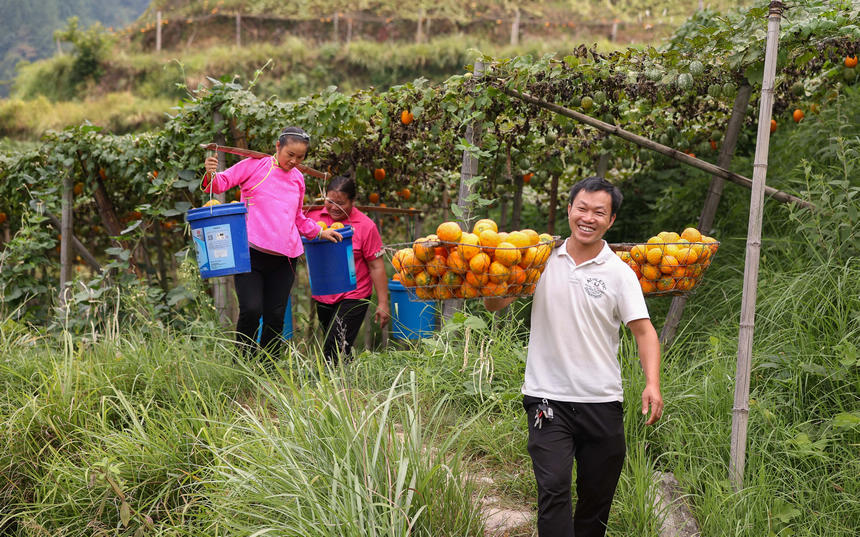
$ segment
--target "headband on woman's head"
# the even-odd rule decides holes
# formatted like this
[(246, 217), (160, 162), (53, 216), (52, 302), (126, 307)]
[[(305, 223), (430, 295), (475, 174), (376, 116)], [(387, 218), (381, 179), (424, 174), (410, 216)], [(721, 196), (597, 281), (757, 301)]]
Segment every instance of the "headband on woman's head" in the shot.
[(287, 138), (295, 138), (303, 141), (308, 144), (310, 143), (310, 136), (307, 132), (302, 129), (298, 127), (288, 127), (283, 130), (279, 136), (279, 142), (284, 143)]

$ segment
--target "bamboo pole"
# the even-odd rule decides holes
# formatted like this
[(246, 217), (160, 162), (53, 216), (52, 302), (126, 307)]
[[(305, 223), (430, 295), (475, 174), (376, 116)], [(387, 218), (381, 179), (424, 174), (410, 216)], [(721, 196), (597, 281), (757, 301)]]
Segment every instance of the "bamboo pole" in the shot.
[[(729, 120), (718, 160), (718, 166), (725, 169), (729, 169), (736, 145), (737, 140), (744, 120), (752, 89), (749, 84), (744, 84), (740, 87), (734, 103), (733, 110)], [(704, 234), (709, 234), (721, 197), (725, 180), (715, 175), (711, 179), (710, 185), (699, 221), (698, 228)], [(673, 297), (660, 337), (661, 344), (670, 345), (674, 339), (689, 296), (688, 294)]]
[[(562, 106), (550, 103), (521, 92), (500, 85), (499, 90), (506, 94), (520, 99), (529, 103), (579, 121), (607, 133), (612, 134), (637, 145), (655, 151), (678, 161), (748, 188), (752, 188), (752, 181), (748, 178), (686, 154), (633, 133)], [(785, 203), (793, 203), (801, 207), (814, 210), (815, 206), (811, 203), (771, 187), (765, 187), (765, 193), (776, 200)]]
[[(469, 199), (472, 192), (472, 178), (478, 174), (478, 161), (476, 157), (464, 149), (462, 158), (461, 175), (457, 204), (461, 212), (460, 225), (462, 229), (471, 229), (472, 209), (472, 203)], [(480, 122), (471, 122), (466, 126), (465, 138), (470, 145), (479, 145), (481, 139)], [(458, 310), (462, 308), (463, 300), (444, 302), (442, 314), (444, 319), (449, 319)], [(476, 61), (474, 65), (474, 77), (479, 78), (483, 76), (484, 70), (484, 62)]]
[(73, 179), (68, 172), (63, 176), (62, 187), (62, 200), (60, 254), (61, 266), (60, 270), (59, 293), (59, 301), (60, 305), (65, 305), (66, 301), (65, 293), (67, 284), (71, 278), (72, 253), (71, 248), (71, 239), (73, 227)]
[(749, 408), (749, 388), (759, 266), (763, 205), (767, 167), (774, 84), (781, 16), (784, 6), (782, 2), (775, 0), (770, 3), (758, 127), (757, 140), (754, 162), (753, 183), (751, 194), (742, 301), (738, 343), (738, 354), (734, 397), (729, 475), (731, 483), (736, 491), (742, 488), (746, 445)]

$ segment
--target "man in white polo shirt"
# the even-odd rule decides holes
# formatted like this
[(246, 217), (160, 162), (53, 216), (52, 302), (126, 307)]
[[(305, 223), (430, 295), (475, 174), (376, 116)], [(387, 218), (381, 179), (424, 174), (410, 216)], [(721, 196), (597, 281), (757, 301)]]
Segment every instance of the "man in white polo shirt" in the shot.
[[(534, 294), (526, 369), (522, 391), (529, 429), (528, 447), (538, 488), (538, 532), (540, 537), (588, 537), (603, 536), (626, 451), (623, 423), (621, 368), (618, 359), (620, 323), (626, 324), (636, 341), (646, 382), (641, 399), (643, 416), (652, 411), (645, 424), (653, 424), (661, 417), (663, 406), (659, 377), (660, 359), (659, 340), (650, 319), (639, 283), (633, 271), (609, 248), (603, 237), (614, 221), (622, 200), (621, 191), (603, 178), (591, 177), (574, 184), (570, 192), (568, 213), (571, 236), (551, 254)], [(488, 298), (484, 300), (487, 310), (496, 311), (510, 304), (514, 298)], [(571, 499), (571, 475), (574, 459), (577, 465), (577, 502), (574, 514)]]

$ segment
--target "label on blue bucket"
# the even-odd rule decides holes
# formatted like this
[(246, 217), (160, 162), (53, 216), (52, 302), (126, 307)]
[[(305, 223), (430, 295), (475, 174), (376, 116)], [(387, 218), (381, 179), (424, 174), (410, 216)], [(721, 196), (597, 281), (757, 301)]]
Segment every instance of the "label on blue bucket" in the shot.
[(347, 259), (349, 278), (351, 284), (356, 285), (356, 278), (355, 263), (352, 242), (350, 241), (347, 247)]
[(204, 230), (201, 228), (191, 230), (196, 253), (198, 267), (203, 270), (208, 270), (208, 257), (206, 249), (206, 245), (204, 235)]
[(210, 270), (214, 271), (217, 270), (233, 268), (235, 264), (230, 226), (229, 224), (220, 224), (222, 225), (211, 226), (203, 228), (210, 265)]

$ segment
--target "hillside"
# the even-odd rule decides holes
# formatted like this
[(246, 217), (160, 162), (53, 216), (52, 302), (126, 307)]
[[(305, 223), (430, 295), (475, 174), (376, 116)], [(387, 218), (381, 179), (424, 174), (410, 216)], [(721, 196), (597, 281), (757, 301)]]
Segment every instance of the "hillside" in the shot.
[(64, 27), (68, 18), (77, 16), (85, 27), (97, 22), (106, 27), (124, 27), (136, 19), (149, 6), (149, 0), (42, 0), (38, 2), (26, 2), (19, 0), (0, 0), (0, 18), (3, 22), (4, 31), (0, 33), (0, 97), (8, 96), (9, 82), (15, 77), (15, 66), (22, 61), (32, 62), (54, 55), (58, 49), (53, 37), (54, 31)]
[[(291, 35), (311, 42), (366, 40), (381, 42), (423, 41), (444, 35), (465, 34), (492, 42), (516, 44), (521, 40), (566, 39), (591, 34), (623, 42), (651, 42), (666, 35), (698, 7), (692, 2), (662, 0), (645, 5), (633, 0), (569, 2), (554, 1), (521, 3), (517, 6), (496, 0), (469, 2), (452, 1), (405, 3), (384, 0), (361, 3), (358, 10), (354, 2), (324, 1), (274, 3), (261, 0), (118, 0), (72, 0), (65, 2), (50, 0), (36, 4), (10, 0), (0, 0), (0, 12), (7, 27), (15, 29), (0, 35), (0, 97), (7, 97), (19, 62), (32, 62), (55, 55), (58, 47), (52, 34), (66, 26), (68, 17), (78, 16), (82, 30), (97, 22), (118, 40), (117, 51), (154, 52), (161, 37), (163, 50), (203, 48), (216, 44), (232, 44), (239, 40), (246, 42), (278, 42)], [(751, 4), (750, 0), (712, 0), (703, 6), (720, 10)], [(161, 13), (161, 36), (155, 30)], [(73, 48), (65, 43), (64, 51)]]

